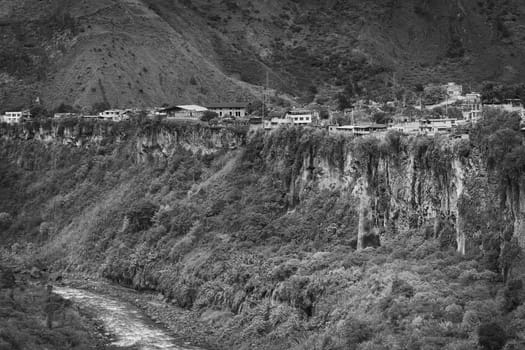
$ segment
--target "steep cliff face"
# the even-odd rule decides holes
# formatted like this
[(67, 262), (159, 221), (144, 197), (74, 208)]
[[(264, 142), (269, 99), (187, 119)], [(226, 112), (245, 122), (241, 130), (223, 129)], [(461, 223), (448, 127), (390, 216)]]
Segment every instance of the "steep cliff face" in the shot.
[[(350, 194), (356, 199), (359, 217), (358, 246), (363, 248), (363, 237), (372, 234), (392, 234), (396, 232), (429, 227), (433, 236), (443, 235), (443, 243), (453, 246), (461, 253), (478, 251), (483, 233), (489, 228), (503, 233), (504, 229), (493, 223), (514, 223), (513, 235), (523, 242), (523, 204), (522, 187), (519, 181), (503, 188), (498, 173), (490, 172), (480, 152), (466, 139), (456, 139), (445, 136), (428, 137), (424, 136), (408, 137), (392, 134), (379, 138), (338, 139), (322, 140), (327, 136), (313, 135), (296, 140), (291, 130), (286, 135), (270, 135), (267, 144), (279, 144), (282, 152), (274, 149), (265, 151), (272, 157), (267, 161), (270, 168), (280, 167), (286, 164), (292, 167), (288, 197), (292, 205), (311, 196), (312, 192), (326, 189)], [(299, 144), (291, 151), (287, 148), (294, 146), (281, 144), (271, 138), (286, 138)], [(446, 226), (454, 229), (454, 237), (448, 229), (443, 231)]]
[[(475, 251), (479, 248), (484, 223), (489, 227), (488, 221), (512, 222), (514, 235), (523, 243), (525, 209), (523, 187), (519, 181), (503, 187), (495, 174), (489, 171), (478, 150), (473, 147), (468, 140), (445, 137), (408, 137), (393, 133), (380, 138), (368, 137), (354, 139), (330, 136), (320, 131), (302, 131), (298, 129), (285, 129), (264, 135), (255, 133), (248, 141), (247, 130), (202, 127), (198, 125), (163, 124), (147, 123), (139, 126), (129, 123), (66, 122), (55, 123), (34, 123), (11, 127), (3, 126), (0, 130), (0, 137), (4, 143), (3, 156), (28, 169), (39, 168), (29, 163), (41, 161), (36, 157), (22, 154), (29, 146), (36, 147), (40, 144), (50, 152), (58, 147), (72, 148), (97, 153), (107, 153), (125, 159), (139, 167), (150, 163), (155, 169), (164, 169), (170, 166), (172, 158), (182, 149), (194, 155), (210, 155), (260, 143), (259, 153), (251, 156), (264, 158), (264, 167), (258, 171), (280, 174), (281, 181), (274, 185), (286, 192), (286, 207), (293, 208), (299, 206), (317, 193), (324, 191), (339, 192), (341, 197), (348, 196), (354, 204), (358, 218), (357, 236), (359, 248), (364, 248), (364, 240), (366, 236), (394, 235), (400, 231), (430, 227), (433, 236), (448, 235), (439, 238), (446, 244), (453, 245), (464, 255), (469, 248)], [(443, 232), (445, 227), (452, 227), (456, 236), (450, 237), (450, 231)], [(475, 222), (478, 214), (485, 218)]]
[(173, 122), (147, 122), (143, 123), (125, 122), (118, 124), (93, 121), (84, 121), (72, 120), (55, 122), (50, 121), (26, 123), (12, 126), (4, 125), (0, 126), (0, 138), (7, 142), (30, 142), (34, 141), (39, 142), (44, 146), (56, 145), (83, 148), (95, 148), (110, 144), (128, 144), (133, 146), (133, 154), (139, 162), (145, 162), (147, 157), (160, 158), (169, 157), (177, 148), (181, 147), (195, 153), (212, 153), (221, 150), (233, 149), (245, 145), (248, 129), (236, 128), (209, 127), (198, 124), (188, 124)]
[[(213, 343), (232, 349), (337, 349), (353, 347), (355, 327), (364, 331), (357, 349), (417, 348), (431, 344), (434, 349), (453, 343), (464, 348), (474, 348), (479, 322), (494, 322), (495, 315), (504, 325), (514, 318), (522, 322), (521, 311), (513, 315), (514, 298), (500, 281), (521, 275), (512, 272), (512, 236), (523, 238), (519, 230), (511, 230), (521, 208), (520, 184), (490, 167), (473, 131), (470, 141), (445, 137), (408, 137), (393, 133), (382, 137), (345, 138), (308, 128), (283, 128), (270, 133), (260, 132), (252, 134), (187, 125), (146, 124), (139, 126), (124, 124), (70, 124), (30, 125), (0, 128), (0, 252), (32, 265), (44, 265), (53, 270), (104, 278), (129, 287), (161, 293), (165, 302), (187, 309), (193, 323), (213, 336)], [(525, 340), (518, 331), (513, 338)]]

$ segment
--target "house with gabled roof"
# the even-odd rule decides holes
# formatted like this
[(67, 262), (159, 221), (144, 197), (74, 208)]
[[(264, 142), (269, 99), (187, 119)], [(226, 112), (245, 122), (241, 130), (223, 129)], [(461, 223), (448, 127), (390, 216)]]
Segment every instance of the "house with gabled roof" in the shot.
[(205, 107), (197, 105), (177, 105), (179, 106), (174, 106), (163, 109), (158, 112), (167, 114), (167, 119), (193, 120), (200, 120), (200, 119), (208, 109)]

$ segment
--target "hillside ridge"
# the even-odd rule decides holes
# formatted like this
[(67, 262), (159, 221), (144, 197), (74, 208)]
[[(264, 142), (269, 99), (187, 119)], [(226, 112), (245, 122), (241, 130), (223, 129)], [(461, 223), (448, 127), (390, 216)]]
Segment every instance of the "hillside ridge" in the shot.
[(50, 108), (62, 103), (84, 107), (107, 101), (112, 107), (149, 106), (183, 102), (246, 101), (259, 96), (268, 71), (271, 87), (278, 91), (306, 97), (320, 90), (335, 91), (345, 89), (346, 93), (383, 98), (403, 88), (411, 89), (417, 84), (454, 81), (468, 85), (474, 89), (487, 80), (514, 83), (525, 79), (525, 69), (521, 64), (525, 51), (525, 6), (519, 0), (506, 0), (496, 5), (493, 0), (431, 1), (357, 1), (350, 3), (342, 1), (233, 1), (99, 0), (80, 2), (61, 0), (38, 1), (34, 0), (10, 1), (1, 3), (0, 20), (5, 33), (0, 39), (0, 109), (31, 105), (37, 96)]

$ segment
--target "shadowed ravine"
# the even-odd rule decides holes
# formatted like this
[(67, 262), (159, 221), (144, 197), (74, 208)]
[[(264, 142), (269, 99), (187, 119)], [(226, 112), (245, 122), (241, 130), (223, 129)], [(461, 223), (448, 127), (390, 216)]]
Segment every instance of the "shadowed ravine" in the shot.
[(112, 337), (112, 345), (118, 348), (145, 350), (165, 349), (166, 350), (189, 350), (189, 348), (176, 345), (174, 339), (164, 330), (142, 314), (142, 312), (131, 305), (106, 296), (101, 295), (86, 291), (69, 288), (57, 287), (54, 291), (63, 297), (72, 301), (82, 307), (87, 308), (95, 313), (103, 323), (106, 330)]

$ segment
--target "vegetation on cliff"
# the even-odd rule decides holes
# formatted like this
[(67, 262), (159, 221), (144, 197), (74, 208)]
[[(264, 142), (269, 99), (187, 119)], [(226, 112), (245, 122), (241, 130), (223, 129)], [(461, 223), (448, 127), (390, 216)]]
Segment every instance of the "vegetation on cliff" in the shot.
[[(494, 321), (506, 330), (503, 341), (518, 347), (525, 341), (521, 329), (525, 313), (521, 270), (515, 266), (516, 252), (511, 246), (495, 252), (483, 237), (497, 238), (502, 230), (498, 216), (483, 216), (492, 225), (480, 236), (474, 229), (468, 240), (484, 243), (482, 249), (468, 249), (466, 256), (456, 254), (454, 214), (457, 199), (455, 162), (462, 163), (467, 172), (465, 187), (485, 191), (489, 197), (500, 193), (487, 182), (476, 162), (481, 143), (473, 133), (471, 142), (441, 137), (408, 137), (393, 133), (383, 138), (346, 138), (308, 129), (284, 128), (268, 134), (254, 133), (245, 146), (235, 150), (217, 148), (212, 152), (202, 152), (197, 129), (192, 132), (193, 148), (180, 141), (160, 153), (154, 141), (160, 129), (150, 129), (147, 143), (138, 133), (124, 139), (110, 138), (91, 146), (73, 147), (53, 142), (42, 148), (42, 142), (2, 138), (0, 157), (0, 212), (6, 212), (2, 237), (18, 244), (4, 247), (4, 252), (59, 271), (84, 272), (141, 290), (154, 290), (162, 293), (166, 301), (195, 312), (223, 348), (297, 349), (470, 349), (490, 343), (495, 336), (486, 324)], [(371, 205), (367, 232), (381, 240), (370, 239), (368, 248), (357, 250), (360, 193), (352, 190), (365, 177)], [(469, 226), (476, 210), (489, 210), (492, 202), (482, 202), (463, 213)], [(510, 262), (515, 268), (503, 280), (505, 265)], [(137, 142), (149, 146), (137, 148)]]
[(15, 272), (4, 264), (13, 264), (12, 260), (3, 260), (12, 257), (4, 252), (0, 258), (0, 349), (11, 350), (33, 349), (38, 350), (52, 349), (61, 350), (70, 349), (83, 350), (104, 348), (104, 342), (95, 336), (94, 330), (95, 326), (86, 320), (77, 308), (67, 301), (45, 289), (42, 285), (36, 285), (33, 280), (29, 285), (27, 279), (31, 272), (26, 271), (24, 275)]

